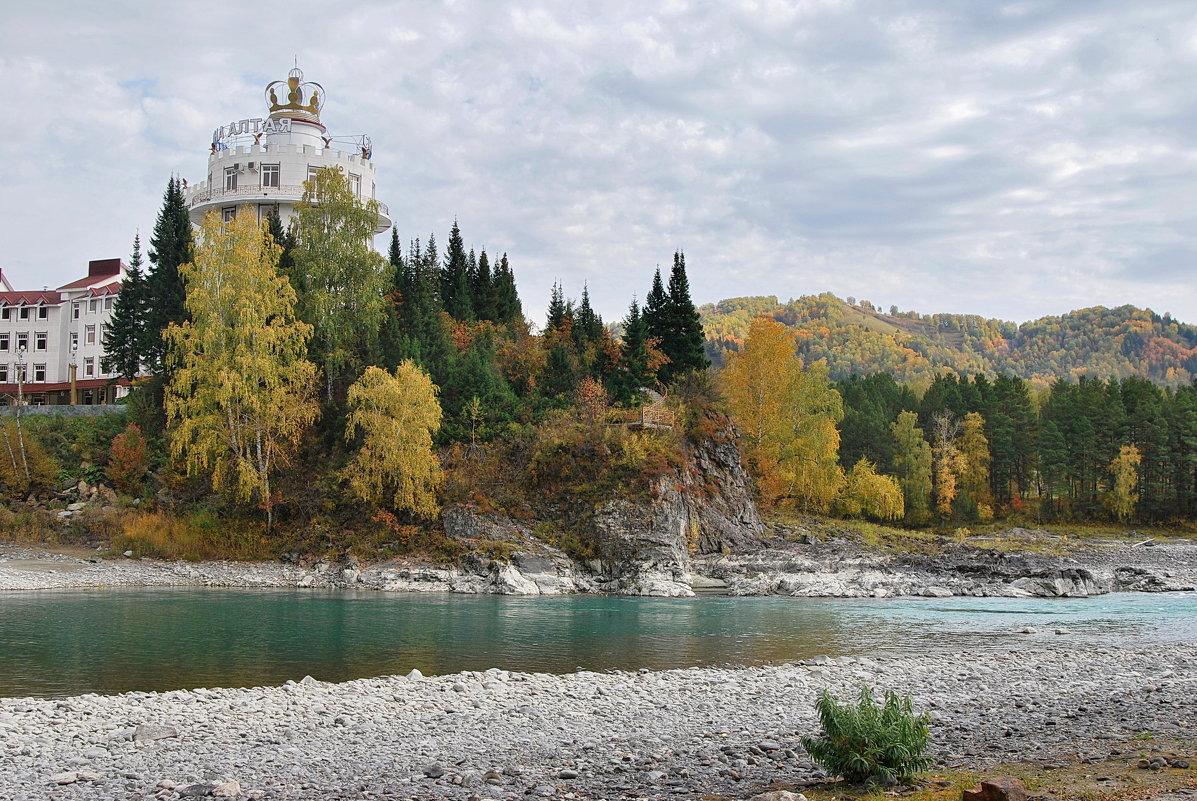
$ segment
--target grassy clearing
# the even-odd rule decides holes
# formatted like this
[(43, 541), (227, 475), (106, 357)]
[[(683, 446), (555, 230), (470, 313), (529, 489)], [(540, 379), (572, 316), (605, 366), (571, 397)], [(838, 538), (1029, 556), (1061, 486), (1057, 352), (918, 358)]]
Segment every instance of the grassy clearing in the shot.
[[(1040, 524), (1018, 519), (963, 526), (949, 526), (921, 529), (907, 529), (865, 521), (806, 516), (784, 511), (774, 511), (767, 516), (767, 522), (779, 525), (788, 531), (787, 537), (795, 540), (804, 536), (813, 536), (820, 541), (842, 538), (879, 551), (891, 553), (940, 553), (954, 546), (963, 545), (997, 551), (1026, 551), (1050, 554), (1065, 554), (1074, 548), (1106, 542), (1134, 543), (1146, 540), (1197, 539), (1197, 525), (1186, 524), (1167, 527), (1100, 524)], [(1016, 528), (1025, 530), (1016, 534), (1007, 533)]]
[(793, 788), (777, 787), (801, 792), (811, 801), (885, 801), (896, 796), (913, 801), (959, 801), (964, 790), (975, 786), (984, 778), (1011, 776), (1023, 781), (1030, 796), (1059, 801), (1127, 801), (1159, 798), (1169, 793), (1197, 789), (1197, 770), (1176, 768), (1153, 770), (1138, 767), (1139, 759), (1162, 754), (1197, 759), (1192, 742), (1168, 741), (1165, 745), (1153, 740), (1149, 750), (1141, 740), (1125, 744), (1120, 753), (1101, 761), (1072, 761), (1065, 764), (1017, 763), (998, 765), (983, 771), (973, 769), (935, 772), (924, 776), (913, 787), (894, 789), (852, 787), (840, 782)]

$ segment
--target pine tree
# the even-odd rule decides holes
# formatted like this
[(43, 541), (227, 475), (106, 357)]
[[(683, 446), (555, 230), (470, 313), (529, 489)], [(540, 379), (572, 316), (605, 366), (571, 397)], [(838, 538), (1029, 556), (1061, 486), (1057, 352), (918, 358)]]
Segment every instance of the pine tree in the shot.
[(279, 272), (285, 276), (292, 277), (294, 270), (293, 250), (295, 243), (293, 232), (288, 228), (284, 228), (276, 207), (267, 217), (268, 230), (276, 244), (280, 245), (282, 249), (279, 259)]
[(573, 317), (571, 303), (564, 298), (562, 287), (558, 282), (554, 282), (551, 292), (551, 296), (546, 317), (545, 333), (560, 332), (565, 330), (568, 322), (572, 331)]
[(163, 335), (168, 326), (181, 323), (187, 319), (184, 285), (178, 267), (191, 261), (193, 246), (192, 226), (179, 178), (171, 177), (164, 195), (163, 206), (158, 216), (151, 236), (149, 257), (154, 266), (149, 270), (146, 280), (148, 302), (142, 357), (142, 361), (156, 376), (166, 373), (166, 345)]
[(699, 315), (692, 301), (686, 272), (684, 252), (678, 251), (674, 253), (674, 262), (669, 283), (667, 313), (669, 334), (663, 343), (663, 348), (671, 363), (664, 367), (669, 382), (688, 372), (705, 370), (711, 366), (704, 352), (705, 339)]
[(616, 402), (627, 404), (638, 398), (640, 389), (648, 387), (654, 382), (655, 378), (649, 366), (648, 339), (647, 329), (637, 301), (633, 298), (628, 313), (623, 321), (623, 338), (620, 348), (620, 364), (608, 381), (608, 392)]
[(142, 269), (143, 262), (139, 235), (135, 235), (131, 258), (114, 305), (112, 317), (105, 331), (104, 344), (103, 370), (130, 380), (139, 374), (144, 345), (148, 306), (146, 279)]
[(604, 332), (604, 326), (601, 318), (593, 309), (590, 302), (588, 287), (584, 284), (581, 300), (575, 314), (575, 323), (573, 331), (574, 337), (580, 348), (596, 344), (602, 339)]

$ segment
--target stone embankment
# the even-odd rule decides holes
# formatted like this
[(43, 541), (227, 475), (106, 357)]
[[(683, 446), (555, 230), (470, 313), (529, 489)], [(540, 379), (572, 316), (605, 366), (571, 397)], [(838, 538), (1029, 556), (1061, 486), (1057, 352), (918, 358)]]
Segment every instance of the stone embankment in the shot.
[(1099, 543), (1058, 555), (957, 546), (935, 555), (881, 553), (842, 543), (783, 543), (741, 554), (676, 555), (664, 556), (647, 542), (652, 530), (640, 536), (639, 549), (623, 555), (619, 568), (599, 560), (578, 562), (517, 528), (504, 534), (514, 551), (508, 560), (468, 558), (454, 566), (438, 566), (407, 560), (364, 566), (352, 560), (303, 566), (295, 563), (167, 562), (146, 559), (74, 557), (0, 545), (0, 590), (145, 586), (207, 586), (261, 588), (353, 588), (403, 592), (441, 592), (540, 595), (601, 592), (630, 595), (691, 596), (694, 590), (722, 591), (734, 595), (784, 595), (817, 597), (976, 596), (1021, 597), (1076, 597), (1116, 591), (1183, 591), (1197, 586), (1197, 542), (1177, 539), (1142, 548), (1126, 542)]
[(799, 786), (822, 777), (800, 748), (799, 736), (818, 732), (812, 704), (821, 688), (852, 695), (862, 683), (909, 692), (932, 719), (933, 753), (942, 765), (983, 766), (1003, 761), (1102, 758), (1138, 737), (1192, 737), (1197, 719), (1197, 654), (1189, 644), (1141, 650), (1069, 648), (961, 655), (914, 655), (885, 659), (844, 658), (768, 667), (627, 673), (519, 674), (498, 670), (425, 678), (416, 674), (328, 684), (309, 679), (283, 686), (42, 699), (0, 699), (0, 797), (18, 799), (172, 799), (205, 796), (265, 799), (467, 798), (694, 798), (713, 795), (744, 799), (771, 787)]

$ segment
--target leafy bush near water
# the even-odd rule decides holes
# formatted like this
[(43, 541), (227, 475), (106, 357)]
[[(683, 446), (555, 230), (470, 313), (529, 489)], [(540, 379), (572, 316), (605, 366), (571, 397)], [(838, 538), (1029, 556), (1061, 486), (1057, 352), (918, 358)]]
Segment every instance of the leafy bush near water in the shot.
[(861, 686), (857, 703), (841, 703), (824, 688), (815, 706), (824, 734), (818, 738), (802, 736), (802, 744), (813, 760), (831, 774), (841, 776), (849, 782), (872, 782), (888, 784), (910, 778), (933, 765), (933, 759), (925, 754), (929, 741), (929, 716), (915, 714), (911, 697), (886, 691), (883, 704), (877, 705), (869, 686)]

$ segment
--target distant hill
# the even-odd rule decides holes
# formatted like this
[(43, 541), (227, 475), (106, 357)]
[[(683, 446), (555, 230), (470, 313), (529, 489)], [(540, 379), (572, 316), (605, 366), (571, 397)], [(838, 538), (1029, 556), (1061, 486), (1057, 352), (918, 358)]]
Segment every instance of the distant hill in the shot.
[(1101, 378), (1138, 376), (1169, 387), (1189, 383), (1197, 373), (1197, 327), (1132, 306), (1088, 308), (1020, 324), (972, 315), (939, 314), (927, 315), (893, 309), (886, 315), (866, 301), (854, 306), (828, 292), (780, 303), (776, 296), (735, 298), (699, 307), (707, 338), (708, 354), (717, 365), (744, 340), (751, 320), (764, 313), (797, 330), (800, 354), (808, 361), (826, 359), (833, 379), (885, 371), (906, 382), (921, 384), (947, 369), (960, 374), (1009, 374), (1047, 384), (1059, 377), (1074, 378), (1085, 375)]

